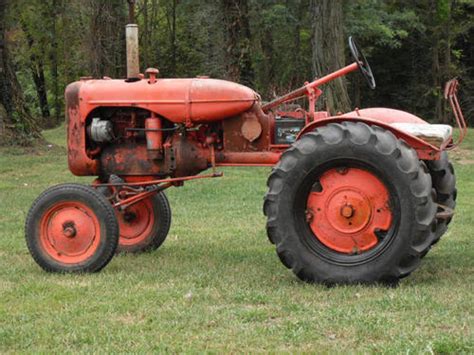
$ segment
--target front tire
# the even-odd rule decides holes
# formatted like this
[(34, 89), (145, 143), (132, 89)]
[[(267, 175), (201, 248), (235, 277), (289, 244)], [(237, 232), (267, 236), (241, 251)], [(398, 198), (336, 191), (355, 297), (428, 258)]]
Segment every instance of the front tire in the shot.
[(76, 184), (62, 184), (50, 188), (43, 192), (35, 201), (29, 211), (25, 225), (26, 242), (33, 259), (45, 270), (49, 272), (97, 272), (107, 265), (114, 255), (118, 242), (118, 225), (113, 208), (104, 196), (88, 186)]
[(156, 250), (163, 244), (168, 234), (171, 224), (171, 210), (166, 194), (162, 191), (131, 206), (122, 212), (116, 211), (117, 218), (119, 223), (120, 233), (118, 252), (131, 253), (139, 253)]
[(415, 151), (388, 131), (361, 123), (343, 122), (322, 127), (305, 135), (284, 153), (268, 179), (268, 192), (265, 198), (264, 212), (267, 217), (267, 233), (271, 241), (276, 245), (277, 253), (283, 264), (289, 268), (302, 280), (329, 284), (342, 283), (396, 283), (399, 279), (408, 275), (418, 267), (422, 253), (429, 248), (433, 240), (432, 225), (434, 221), (436, 210), (431, 191), (431, 178), (424, 163), (419, 160)]

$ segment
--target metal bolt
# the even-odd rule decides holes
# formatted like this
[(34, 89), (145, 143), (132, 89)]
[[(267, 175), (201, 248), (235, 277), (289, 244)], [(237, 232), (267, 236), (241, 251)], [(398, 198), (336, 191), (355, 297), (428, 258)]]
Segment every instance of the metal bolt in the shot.
[(76, 236), (76, 230), (73, 226), (69, 226), (65, 228), (64, 227), (63, 232), (64, 236), (69, 237), (67, 238), (72, 238)]
[(347, 204), (349, 205), (344, 205), (341, 209), (341, 215), (346, 218), (351, 218), (354, 214), (354, 210), (352, 206), (353, 205)]
[(335, 170), (340, 174), (343, 175), (347, 174), (348, 170), (348, 168), (346, 167), (340, 167)]
[(131, 222), (138, 217), (137, 216), (135, 213), (131, 212), (125, 212), (124, 215), (124, 220), (127, 222)]

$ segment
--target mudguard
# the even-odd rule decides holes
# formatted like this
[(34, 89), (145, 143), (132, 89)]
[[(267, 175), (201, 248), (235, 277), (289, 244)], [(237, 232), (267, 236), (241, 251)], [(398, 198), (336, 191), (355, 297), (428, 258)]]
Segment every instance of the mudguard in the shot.
[(418, 117), (410, 113), (398, 110), (386, 108), (368, 108), (366, 109), (357, 110), (344, 114), (320, 119), (312, 122), (305, 126), (300, 132), (297, 139), (306, 133), (312, 131), (317, 128), (332, 123), (339, 123), (345, 121), (361, 122), (370, 125), (376, 125), (387, 130), (392, 132), (397, 138), (402, 139), (414, 149), (421, 160), (438, 160), (442, 151), (444, 146), (439, 148), (417, 137), (390, 125), (394, 123), (406, 123), (425, 124), (429, 125), (429, 123)]

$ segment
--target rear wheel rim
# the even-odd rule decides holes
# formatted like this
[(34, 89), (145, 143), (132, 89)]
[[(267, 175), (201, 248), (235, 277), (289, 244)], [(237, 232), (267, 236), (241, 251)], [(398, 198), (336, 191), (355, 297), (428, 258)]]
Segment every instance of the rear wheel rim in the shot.
[(119, 225), (120, 234), (119, 245), (126, 246), (131, 246), (143, 243), (143, 242), (149, 238), (153, 231), (153, 229), (156, 220), (154, 212), (152, 200), (149, 198), (136, 203), (129, 207), (123, 212), (116, 212)]
[(78, 201), (67, 201), (58, 203), (49, 208), (44, 214), (40, 222), (40, 241), (42, 248), (48, 256), (59, 263), (68, 264), (74, 264), (83, 263), (94, 255), (99, 247), (101, 236), (100, 222), (92, 209), (87, 206), (83, 203)]
[(314, 238), (326, 248), (333, 252), (344, 255), (357, 255), (366, 253), (377, 247), (392, 225), (393, 219), (390, 203), (390, 194), (384, 183), (373, 173), (365, 169), (354, 167), (338, 167), (325, 170), (316, 181), (309, 192), (306, 203), (305, 217)]

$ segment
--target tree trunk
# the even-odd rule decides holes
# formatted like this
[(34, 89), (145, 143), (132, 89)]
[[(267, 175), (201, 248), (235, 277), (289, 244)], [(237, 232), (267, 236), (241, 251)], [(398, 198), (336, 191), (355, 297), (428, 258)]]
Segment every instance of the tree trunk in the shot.
[(432, 82), (433, 90), (435, 94), (434, 101), (434, 117), (437, 122), (441, 122), (442, 110), (442, 99), (440, 91), (441, 80), (440, 79), (440, 71), (439, 48), (439, 37), (435, 31), (432, 37), (433, 37), (432, 50)]
[(54, 100), (54, 118), (55, 124), (59, 124), (61, 120), (61, 108), (59, 88), (58, 60), (58, 41), (57, 30), (58, 14), (58, 10), (61, 5), (61, 0), (52, 0), (52, 17), (53, 15), (51, 32), (52, 36), (52, 44), (50, 56), (51, 64), (52, 88)]
[[(343, 0), (311, 0), (310, 4), (312, 16), (312, 54), (313, 72), (316, 77), (321, 77), (345, 66), (345, 39), (343, 27)], [(350, 101), (345, 80), (343, 77), (335, 80), (324, 88), (324, 95), (326, 102), (326, 106), (334, 113), (338, 111), (346, 111), (350, 110)]]
[(51, 128), (51, 127), (55, 125), (48, 125), (48, 119), (50, 118), (50, 114), (48, 101), (46, 84), (44, 72), (44, 65), (43, 61), (44, 55), (44, 49), (42, 48), (39, 49), (40, 55), (36, 55), (37, 48), (35, 48), (35, 41), (28, 27), (28, 25), (25, 21), (21, 21), (22, 28), (27, 40), (29, 50), (30, 54), (30, 68), (37, 95), (39, 107), (41, 112), (42, 118), (47, 127)]
[(432, 18), (431, 30), (432, 44), (432, 83), (434, 95), (434, 118), (436, 122), (447, 123), (449, 120), (447, 103), (443, 96), (444, 85), (446, 81), (450, 79), (451, 73), (451, 17), (453, 2), (449, 0), (444, 0), (445, 7), (441, 9), (437, 0), (433, 0), (430, 2)]
[(290, 84), (289, 86), (292, 88), (296, 87), (301, 86), (302, 82), (308, 79), (304, 77), (305, 70), (301, 58), (301, 33), (302, 25), (304, 25), (304, 16), (307, 10), (307, 6), (306, 1), (302, 0), (294, 1), (287, 0), (286, 5), (292, 13), (296, 20), (293, 30), (294, 41), (293, 45), (292, 58), (292, 72)]
[(176, 31), (176, 16), (177, 0), (171, 0), (171, 4), (170, 7), (167, 7), (166, 14), (167, 23), (168, 27), (169, 38), (170, 52), (170, 64), (169, 71), (168, 75), (172, 77), (176, 76), (177, 66), (177, 54)]
[(239, 82), (245, 85), (253, 86), (254, 79), (254, 75), (251, 58), (251, 47), (250, 30), (248, 10), (248, 4), (247, 0), (222, 0), (227, 43), (226, 58), (226, 67), (228, 79)]
[(39, 103), (40, 108), (43, 119), (50, 119), (50, 113), (48, 101), (47, 96), (47, 92), (44, 71), (44, 66), (42, 60), (38, 60), (37, 63), (32, 62), (31, 65), (32, 76), (34, 81)]
[(143, 39), (142, 52), (144, 67), (147, 68), (151, 66), (149, 62), (149, 57), (148, 55), (150, 47), (150, 32), (148, 14), (148, 0), (143, 0), (143, 12), (142, 10), (143, 16)]
[(274, 42), (271, 28), (265, 28), (263, 33), (264, 33), (263, 39), (261, 43), (262, 53), (264, 56), (266, 64), (265, 66), (264, 87), (266, 89), (263, 93), (264, 97), (272, 98), (276, 97), (275, 79), (274, 58)]
[(89, 0), (88, 4), (90, 9), (90, 26), (88, 44), (89, 42), (90, 70), (91, 74), (95, 77), (101, 77), (105, 75), (116, 77), (124, 76), (124, 61), (125, 39), (124, 28), (127, 20), (126, 13), (127, 4), (122, 0)]
[(17, 143), (24, 144), (28, 142), (29, 138), (40, 136), (37, 122), (32, 117), (27, 110), (22, 92), (14, 69), (8, 53), (8, 48), (6, 38), (6, 32), (7, 30), (5, 21), (8, 4), (8, 0), (0, 0), (0, 143)]
[(135, 13), (135, 8), (136, 0), (127, 0), (128, 4), (129, 13), (128, 22), (130, 24), (136, 24)]

